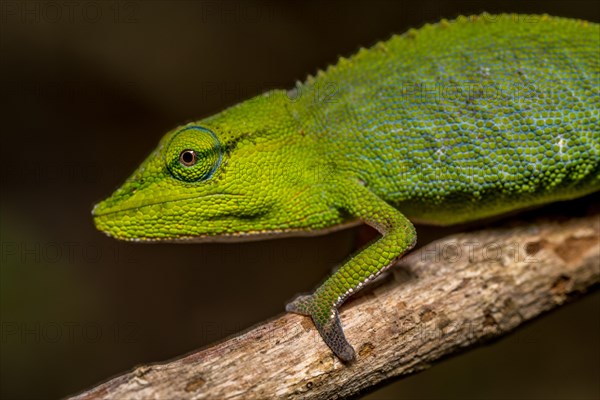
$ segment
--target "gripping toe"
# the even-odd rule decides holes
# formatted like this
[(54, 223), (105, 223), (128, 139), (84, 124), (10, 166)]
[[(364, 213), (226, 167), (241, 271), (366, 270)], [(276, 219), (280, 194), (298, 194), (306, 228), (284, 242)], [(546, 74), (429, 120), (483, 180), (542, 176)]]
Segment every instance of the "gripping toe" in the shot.
[(286, 304), (286, 311), (304, 315), (311, 315), (311, 311), (312, 297), (311, 295), (300, 295), (290, 302), (291, 303)]
[(319, 306), (312, 295), (301, 295), (286, 305), (286, 311), (309, 316), (311, 317), (317, 329), (324, 341), (341, 361), (346, 362), (352, 361), (355, 357), (355, 352), (353, 348), (346, 339), (340, 321), (338, 312), (335, 308), (331, 309), (327, 312), (323, 312), (323, 308)]
[(355, 350), (349, 343), (345, 337), (339, 318), (337, 310), (334, 310), (334, 316), (326, 323), (322, 325), (314, 321), (317, 328), (325, 342), (342, 362), (349, 362), (355, 359)]

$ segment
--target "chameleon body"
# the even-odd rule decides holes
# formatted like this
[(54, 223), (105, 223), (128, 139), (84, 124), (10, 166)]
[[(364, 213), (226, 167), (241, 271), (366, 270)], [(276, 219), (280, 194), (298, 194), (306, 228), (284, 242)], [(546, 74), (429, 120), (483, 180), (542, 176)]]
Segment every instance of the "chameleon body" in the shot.
[(336, 308), (349, 296), (380, 273), (414, 245), (417, 235), (411, 221), (444, 225), (478, 219), (544, 203), (578, 197), (600, 189), (599, 55), (600, 31), (599, 24), (548, 16), (483, 14), (425, 26), (380, 43), (309, 77), (290, 91), (276, 90), (253, 98), (213, 116), (172, 130), (164, 136), (157, 148), (111, 197), (97, 205), (93, 211), (96, 227), (114, 237), (127, 240), (199, 240), (256, 239), (273, 235), (322, 233), (361, 221), (375, 227), (382, 236), (348, 260), (312, 294), (296, 298), (285, 309), (311, 316), (323, 339), (342, 361), (354, 359), (355, 352), (344, 336)]

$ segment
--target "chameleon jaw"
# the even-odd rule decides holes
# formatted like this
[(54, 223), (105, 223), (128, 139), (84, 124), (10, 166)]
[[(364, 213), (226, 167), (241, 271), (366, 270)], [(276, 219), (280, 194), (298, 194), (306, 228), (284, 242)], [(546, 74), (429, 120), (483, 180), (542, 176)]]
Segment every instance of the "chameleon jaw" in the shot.
[(332, 226), (328, 228), (314, 230), (294, 229), (278, 229), (258, 231), (252, 231), (236, 233), (228, 233), (216, 235), (205, 235), (169, 237), (123, 237), (114, 235), (107, 231), (102, 231), (106, 236), (124, 241), (142, 243), (155, 243), (159, 242), (164, 243), (233, 243), (258, 241), (266, 239), (275, 239), (291, 237), (307, 237), (325, 235), (336, 231), (353, 227), (362, 224), (360, 220), (356, 219), (344, 223)]

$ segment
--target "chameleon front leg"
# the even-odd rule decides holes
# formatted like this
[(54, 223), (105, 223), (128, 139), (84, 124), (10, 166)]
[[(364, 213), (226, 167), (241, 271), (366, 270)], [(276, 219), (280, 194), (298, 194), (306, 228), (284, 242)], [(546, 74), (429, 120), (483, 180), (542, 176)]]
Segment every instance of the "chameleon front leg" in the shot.
[(355, 351), (346, 339), (340, 322), (337, 308), (343, 303), (346, 298), (372, 280), (383, 271), (394, 264), (395, 260), (413, 247), (416, 240), (416, 232), (411, 222), (397, 210), (378, 197), (361, 184), (357, 182), (338, 186), (334, 198), (339, 198), (343, 209), (378, 230), (382, 236), (377, 240), (351, 258), (335, 272), (311, 295), (301, 295), (286, 306), (287, 311), (311, 316), (316, 327), (325, 342), (342, 361), (347, 362), (355, 359)]

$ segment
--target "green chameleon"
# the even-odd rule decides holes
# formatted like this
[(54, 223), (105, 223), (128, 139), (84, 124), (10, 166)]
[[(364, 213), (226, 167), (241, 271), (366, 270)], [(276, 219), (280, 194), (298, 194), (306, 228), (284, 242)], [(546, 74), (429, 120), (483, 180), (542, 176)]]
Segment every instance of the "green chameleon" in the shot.
[(149, 241), (156, 240), (183, 241), (252, 240), (275, 236), (319, 234), (363, 222), (377, 229), (382, 236), (348, 260), (311, 294), (297, 297), (285, 310), (311, 316), (324, 341), (343, 362), (354, 359), (355, 351), (345, 338), (337, 310), (347, 297), (368, 283), (414, 246), (417, 235), (411, 221), (441, 225), (464, 222), (550, 202), (578, 197), (600, 189), (599, 55), (600, 49), (600, 27), (597, 23), (539, 15), (482, 15), (431, 24), (382, 42), (311, 76), (290, 91), (276, 90), (260, 95), (211, 117), (176, 128), (165, 135), (156, 149), (112, 196), (97, 205), (92, 212), (97, 227), (112, 237), (125, 240)]

